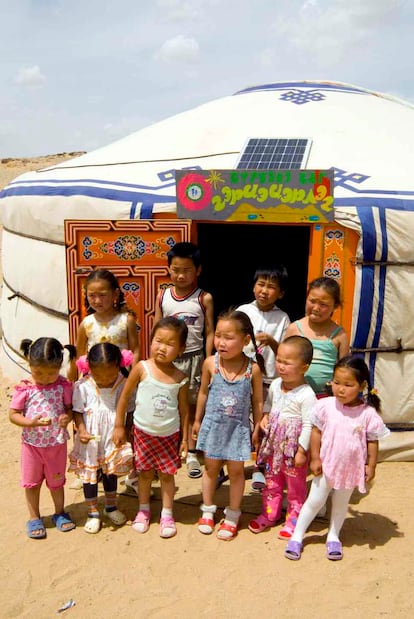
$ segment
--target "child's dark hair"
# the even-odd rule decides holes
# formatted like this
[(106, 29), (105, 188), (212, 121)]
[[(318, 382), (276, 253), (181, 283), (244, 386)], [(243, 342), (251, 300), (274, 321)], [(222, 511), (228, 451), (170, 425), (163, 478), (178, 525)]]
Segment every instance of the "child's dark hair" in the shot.
[(340, 359), (336, 364), (334, 368), (334, 376), (336, 370), (340, 368), (345, 368), (351, 371), (359, 385), (367, 384), (367, 392), (365, 399), (367, 403), (379, 412), (381, 408), (381, 402), (376, 392), (372, 387), (370, 377), (369, 369), (365, 362), (361, 357), (349, 355)]
[(125, 305), (125, 299), (119, 283), (117, 278), (111, 271), (104, 269), (96, 269), (91, 272), (87, 277), (84, 284), (85, 296), (84, 301), (86, 310), (88, 314), (96, 313), (90, 305), (88, 301), (87, 294), (87, 289), (89, 284), (95, 281), (100, 280), (107, 282), (111, 290), (115, 291), (119, 290), (119, 294), (118, 299), (114, 308), (119, 311), (122, 311)]
[(174, 257), (185, 258), (190, 258), (197, 269), (201, 263), (200, 251), (198, 247), (194, 244), (190, 242), (178, 242), (167, 252), (168, 266), (170, 266), (172, 261)]
[(177, 332), (178, 337), (179, 341), (181, 347), (185, 347), (187, 339), (188, 332), (188, 328), (184, 321), (177, 318), (173, 316), (166, 316), (159, 320), (153, 327), (151, 332), (150, 341), (152, 342), (153, 339), (157, 330), (164, 328), (171, 329)]
[(93, 345), (90, 349), (87, 355), (88, 364), (91, 369), (100, 365), (115, 365), (120, 368), (122, 359), (122, 356), (119, 347), (109, 342), (104, 342)]
[(287, 287), (288, 275), (287, 270), (283, 264), (277, 264), (270, 266), (261, 266), (255, 271), (254, 278), (254, 285), (259, 278), (267, 279), (276, 281), (281, 291), (285, 292)]
[(47, 365), (61, 367), (63, 361), (64, 349), (68, 350), (70, 361), (76, 357), (76, 348), (72, 345), (67, 345), (63, 346), (57, 339), (53, 338), (41, 337), (34, 341), (29, 339), (23, 339), (20, 345), (20, 349), (30, 365), (36, 366)]
[(217, 319), (217, 323), (220, 320), (235, 321), (239, 323), (240, 329), (242, 332), (250, 336), (252, 342), (255, 349), (255, 354), (257, 363), (262, 373), (262, 374), (266, 376), (266, 372), (265, 367), (263, 356), (259, 353), (255, 337), (254, 330), (252, 323), (248, 315), (241, 311), (231, 308), (220, 313)]
[(307, 297), (311, 291), (316, 288), (322, 288), (333, 298), (335, 308), (341, 306), (340, 288), (338, 283), (335, 279), (327, 277), (320, 277), (310, 282), (307, 292)]
[(282, 344), (295, 345), (298, 349), (299, 355), (305, 364), (310, 365), (312, 361), (313, 355), (313, 345), (309, 339), (303, 336), (297, 335), (292, 335), (283, 340)]

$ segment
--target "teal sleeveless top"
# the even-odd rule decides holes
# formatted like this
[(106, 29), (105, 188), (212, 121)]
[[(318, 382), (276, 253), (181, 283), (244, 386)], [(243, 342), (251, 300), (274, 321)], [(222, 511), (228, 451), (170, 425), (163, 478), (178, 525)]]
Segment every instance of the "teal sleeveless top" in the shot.
[[(316, 394), (324, 394), (326, 390), (326, 383), (332, 380), (334, 367), (338, 359), (338, 349), (331, 340), (343, 329), (339, 326), (333, 330), (328, 339), (324, 340), (317, 340), (309, 338), (313, 346), (313, 358), (309, 368), (305, 375), (306, 381), (312, 388)], [(305, 337), (300, 322), (296, 321), (295, 323), (301, 335)]]

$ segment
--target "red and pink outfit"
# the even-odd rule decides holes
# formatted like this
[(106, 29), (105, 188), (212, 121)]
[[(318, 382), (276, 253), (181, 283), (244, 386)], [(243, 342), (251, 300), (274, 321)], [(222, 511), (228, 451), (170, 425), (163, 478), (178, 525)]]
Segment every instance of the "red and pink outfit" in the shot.
[(51, 419), (50, 426), (24, 427), (22, 433), (21, 472), (21, 486), (25, 488), (33, 488), (39, 486), (45, 478), (48, 489), (55, 490), (61, 488), (65, 482), (65, 474), (67, 458), (67, 442), (69, 435), (67, 429), (59, 427), (59, 417), (66, 412), (67, 407), (71, 407), (72, 397), (72, 383), (60, 375), (54, 383), (46, 385), (37, 385), (29, 381), (25, 380), (15, 387), (10, 406), (13, 410), (21, 411), (25, 417), (31, 419), (40, 415)]
[(264, 436), (258, 456), (258, 464), (264, 465), (266, 486), (262, 492), (262, 514), (250, 523), (249, 528), (256, 533), (261, 531), (270, 526), (274, 526), (281, 517), (283, 493), (286, 487), (288, 504), (285, 524), (278, 535), (283, 538), (287, 538), (292, 535), (301, 508), (306, 498), (307, 489), (306, 482), (308, 466), (294, 467), (294, 458), (299, 446), (308, 452), (312, 427), (310, 415), (316, 403), (315, 394), (309, 385), (304, 384), (291, 390), (285, 391), (280, 377), (272, 381), (264, 408), (265, 412), (269, 412), (269, 423)]

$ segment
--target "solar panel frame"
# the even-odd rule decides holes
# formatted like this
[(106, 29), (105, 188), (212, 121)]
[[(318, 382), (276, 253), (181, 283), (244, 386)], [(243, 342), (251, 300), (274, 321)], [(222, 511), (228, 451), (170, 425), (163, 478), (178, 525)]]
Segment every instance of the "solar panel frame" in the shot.
[(312, 143), (311, 138), (249, 138), (246, 142), (242, 150), (235, 169), (305, 169), (306, 167)]

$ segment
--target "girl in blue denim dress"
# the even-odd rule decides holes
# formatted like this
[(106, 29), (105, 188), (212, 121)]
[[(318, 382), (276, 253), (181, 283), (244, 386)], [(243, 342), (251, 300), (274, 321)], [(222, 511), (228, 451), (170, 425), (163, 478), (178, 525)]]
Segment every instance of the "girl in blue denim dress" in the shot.
[(198, 523), (198, 528), (201, 533), (210, 534), (214, 531), (214, 517), (217, 507), (213, 502), (218, 476), (221, 468), (226, 462), (230, 483), (230, 505), (225, 508), (225, 518), (220, 524), (217, 535), (218, 539), (229, 540), (237, 535), (238, 522), (241, 514), (240, 507), (244, 489), (244, 462), (251, 458), (251, 445), (249, 415), (252, 408), (255, 426), (260, 421), (262, 414), (262, 373), (258, 363), (264, 363), (260, 355), (256, 364), (244, 354), (243, 349), (251, 340), (256, 348), (252, 323), (247, 315), (240, 311), (231, 310), (219, 315), (215, 332), (214, 343), (217, 353), (207, 358), (203, 365), (201, 383), (197, 404), (195, 422), (193, 426), (193, 437), (197, 442), (197, 449), (203, 451), (205, 466), (202, 483), (203, 495), (202, 515)]

